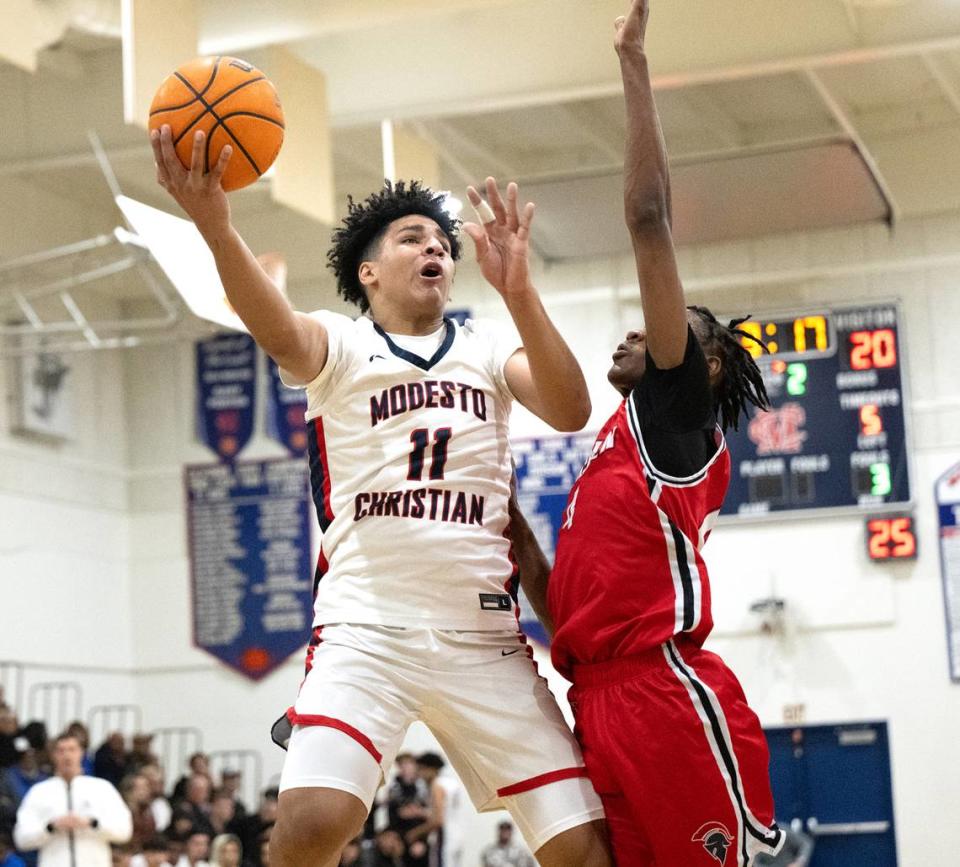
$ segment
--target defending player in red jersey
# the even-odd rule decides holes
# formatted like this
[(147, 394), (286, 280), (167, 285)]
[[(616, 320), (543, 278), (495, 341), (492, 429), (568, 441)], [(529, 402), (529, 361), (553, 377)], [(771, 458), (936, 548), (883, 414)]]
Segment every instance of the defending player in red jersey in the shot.
[(616, 351), (608, 378), (626, 399), (602, 429), (582, 473), (570, 493), (551, 574), (527, 527), (514, 509), (515, 543), (524, 589), (554, 635), (553, 662), (574, 683), (570, 695), (586, 765), (606, 810), (618, 867), (747, 867), (758, 852), (778, 852), (783, 836), (774, 823), (765, 737), (735, 677), (717, 656), (701, 649), (712, 627), (709, 580), (701, 552), (729, 485), (730, 461), (722, 430), (736, 424), (747, 403), (766, 408), (768, 402), (759, 369), (742, 345), (737, 321), (723, 327), (706, 308), (686, 308), (672, 244), (668, 167), (651, 88), (644, 42), (648, 12), (647, 0), (634, 0), (628, 15), (617, 22), (616, 48), (620, 57), (627, 109), (625, 209), (636, 258), (646, 330), (631, 331)]

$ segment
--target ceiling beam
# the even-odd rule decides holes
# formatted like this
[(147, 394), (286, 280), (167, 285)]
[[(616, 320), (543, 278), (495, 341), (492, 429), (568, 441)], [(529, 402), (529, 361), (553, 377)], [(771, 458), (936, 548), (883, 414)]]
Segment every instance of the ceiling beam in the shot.
[(899, 218), (900, 212), (889, 186), (885, 180), (874, 157), (856, 128), (847, 111), (830, 91), (816, 70), (809, 68), (804, 71), (805, 77), (820, 97), (831, 114), (841, 128), (858, 150), (874, 180), (890, 207), (890, 222), (895, 223)]

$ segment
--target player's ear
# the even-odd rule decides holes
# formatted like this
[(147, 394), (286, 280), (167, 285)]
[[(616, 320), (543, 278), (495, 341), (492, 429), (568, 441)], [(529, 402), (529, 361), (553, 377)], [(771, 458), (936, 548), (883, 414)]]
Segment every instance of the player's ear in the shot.
[(708, 355), (706, 358), (711, 385), (717, 382), (721, 375), (723, 368), (723, 361), (719, 356), (713, 355)]
[(358, 272), (358, 278), (362, 286), (368, 287), (376, 283), (378, 278), (376, 262), (370, 261), (366, 261), (361, 263)]

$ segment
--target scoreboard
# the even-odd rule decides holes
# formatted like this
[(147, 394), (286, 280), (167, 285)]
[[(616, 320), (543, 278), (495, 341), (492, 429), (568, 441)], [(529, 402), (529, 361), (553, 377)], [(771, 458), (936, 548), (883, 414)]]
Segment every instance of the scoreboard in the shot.
[(850, 507), (873, 510), (909, 504), (911, 498), (902, 377), (899, 318), (896, 304), (886, 304), (828, 310), (824, 309), (745, 322), (739, 327), (766, 346), (767, 353), (754, 340), (741, 339), (760, 367), (772, 406), (770, 412), (755, 412), (750, 420), (741, 419), (740, 430), (726, 432), (732, 463), (731, 485), (721, 514), (748, 517), (788, 511)]

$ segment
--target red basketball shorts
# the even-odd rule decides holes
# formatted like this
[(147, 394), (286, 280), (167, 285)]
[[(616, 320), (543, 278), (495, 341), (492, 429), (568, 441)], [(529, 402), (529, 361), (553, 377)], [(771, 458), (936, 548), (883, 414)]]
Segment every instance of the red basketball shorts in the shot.
[(575, 668), (570, 696), (586, 767), (605, 808), (618, 867), (750, 867), (758, 852), (777, 853), (783, 844), (783, 835), (773, 821), (773, 802), (769, 780), (767, 746), (758, 719), (749, 708), (739, 682), (719, 657), (680, 639), (633, 657)]

